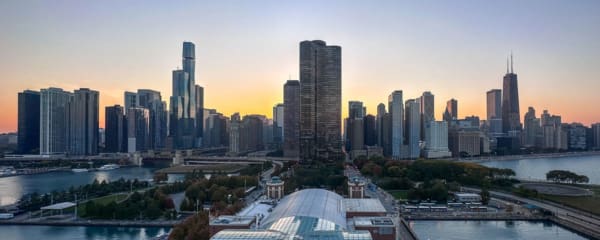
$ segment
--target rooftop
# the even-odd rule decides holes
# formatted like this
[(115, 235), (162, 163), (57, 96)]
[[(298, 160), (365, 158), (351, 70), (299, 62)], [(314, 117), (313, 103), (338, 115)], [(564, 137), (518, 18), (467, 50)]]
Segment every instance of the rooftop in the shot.
[(339, 226), (340, 229), (346, 229), (346, 219), (345, 212), (342, 205), (342, 197), (339, 195), (333, 192), (321, 189), (307, 189), (295, 192), (281, 199), (279, 203), (273, 210), (269, 216), (265, 219), (261, 225), (267, 227), (281, 219), (289, 217), (312, 217), (318, 219), (326, 220)]
[(254, 216), (238, 216), (222, 215), (215, 219), (211, 220), (210, 225), (240, 225), (247, 226), (254, 222), (255, 218)]
[(347, 199), (343, 199), (343, 205), (346, 212), (386, 212), (385, 208), (382, 204), (379, 199), (353, 199), (345, 198)]
[(388, 217), (355, 217), (348, 222), (351, 222), (356, 228), (356, 226), (367, 227), (394, 227), (395, 223), (393, 222), (392, 218)]

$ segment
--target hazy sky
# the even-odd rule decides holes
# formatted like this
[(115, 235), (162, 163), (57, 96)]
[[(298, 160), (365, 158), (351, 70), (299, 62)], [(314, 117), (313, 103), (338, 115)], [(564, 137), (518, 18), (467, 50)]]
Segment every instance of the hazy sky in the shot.
[(519, 77), (520, 106), (522, 116), (530, 105), (535, 107), (538, 114), (544, 109), (562, 116), (565, 122), (600, 122), (600, 1), (553, 1), (549, 0), (531, 1), (281, 1), (159, 1), (46, 1), (2, 0), (0, 6), (0, 100), (3, 105), (0, 121), (0, 132), (15, 131), (17, 119), (17, 93), (25, 89), (38, 89), (53, 86), (69, 90), (84, 87), (100, 90), (100, 120), (103, 127), (105, 105), (123, 104), (123, 91), (142, 88), (160, 90), (166, 102), (171, 94), (171, 71), (181, 66), (182, 41), (193, 41), (196, 45), (196, 83), (205, 87), (205, 108), (215, 108), (228, 116), (234, 112), (272, 115), (272, 105), (282, 101), (282, 86), (288, 78), (298, 79), (299, 41), (319, 39), (342, 47), (343, 111), (346, 116), (348, 100), (364, 100), (369, 113), (375, 113), (377, 103), (387, 102), (387, 96), (395, 89), (404, 90), (404, 99), (416, 98), (424, 91), (430, 91), (435, 95), (436, 115), (440, 119), (447, 100), (455, 97), (459, 102), (459, 117), (475, 114), (485, 119), (485, 91), (501, 87), (508, 54), (514, 52), (515, 71)]

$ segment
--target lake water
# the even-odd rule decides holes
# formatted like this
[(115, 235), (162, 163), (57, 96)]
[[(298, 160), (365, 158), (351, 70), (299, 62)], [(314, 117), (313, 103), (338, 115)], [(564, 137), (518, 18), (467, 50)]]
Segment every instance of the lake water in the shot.
[(109, 239), (122, 240), (143, 240), (165, 234), (169, 231), (169, 228), (142, 228), (120, 227), (91, 227), (69, 226), (65, 227), (51, 226), (28, 226), (6, 225), (0, 225), (1, 239), (20, 240), (40, 239), (49, 240), (105, 240)]
[(518, 160), (508, 160), (484, 162), (480, 164), (490, 167), (503, 168), (509, 168), (515, 171), (517, 178), (537, 180), (545, 180), (546, 173), (551, 170), (568, 170), (575, 173), (585, 175), (589, 178), (591, 184), (600, 184), (600, 155), (594, 156), (565, 157), (555, 158), (524, 159)]
[(491, 239), (499, 240), (528, 239), (559, 240), (582, 240), (588, 238), (568, 230), (548, 221), (413, 221), (409, 224), (421, 240), (437, 240), (441, 239), (450, 240)]
[(92, 183), (96, 179), (99, 181), (114, 181), (120, 178), (129, 179), (139, 179), (141, 180), (152, 179), (154, 168), (134, 167), (126, 167), (107, 171), (96, 171), (77, 173), (69, 171), (52, 172), (48, 173), (32, 175), (24, 175), (0, 178), (0, 206), (12, 204), (19, 200), (25, 194), (36, 192), (41, 193), (48, 193), (54, 190), (63, 190), (67, 189), (71, 186), (78, 186)]

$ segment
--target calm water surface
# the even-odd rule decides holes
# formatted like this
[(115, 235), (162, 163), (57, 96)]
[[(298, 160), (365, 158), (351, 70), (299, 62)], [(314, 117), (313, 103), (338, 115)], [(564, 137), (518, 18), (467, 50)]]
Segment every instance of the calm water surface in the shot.
[(41, 193), (48, 193), (54, 190), (63, 190), (67, 189), (71, 186), (78, 186), (92, 183), (96, 179), (99, 181), (114, 181), (120, 178), (129, 179), (152, 179), (154, 168), (134, 167), (126, 167), (108, 171), (97, 171), (78, 173), (74, 173), (70, 171), (53, 172), (49, 173), (33, 175), (23, 175), (10, 177), (0, 178), (0, 206), (12, 204), (19, 200), (25, 194), (36, 192)]
[(5, 225), (0, 225), (0, 231), (1, 235), (0, 239), (23, 240), (43, 239), (46, 240), (103, 240), (107, 239), (124, 240), (140, 240), (149, 239), (166, 233), (170, 230), (167, 228), (140, 228), (118, 227), (87, 227), (71, 226), (67, 227), (47, 226), (27, 226)]
[(550, 222), (530, 221), (413, 221), (409, 224), (421, 240), (437, 240), (441, 239), (448, 240), (492, 239), (499, 240), (530, 239), (539, 240), (580, 240), (588, 238), (563, 228)]
[(520, 160), (508, 160), (484, 162), (480, 164), (490, 167), (503, 168), (509, 168), (515, 171), (517, 178), (537, 180), (545, 180), (545, 174), (551, 170), (567, 170), (588, 176), (591, 184), (600, 184), (600, 156), (595, 156), (566, 157), (554, 158), (524, 159)]

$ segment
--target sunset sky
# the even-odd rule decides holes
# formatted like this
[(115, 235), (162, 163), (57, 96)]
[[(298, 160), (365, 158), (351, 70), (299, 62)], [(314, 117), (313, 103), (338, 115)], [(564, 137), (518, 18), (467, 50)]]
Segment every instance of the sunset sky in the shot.
[(509, 1), (212, 1), (204, 3), (199, 1), (44, 1), (2, 0), (0, 6), (0, 97), (3, 108), (0, 118), (0, 132), (15, 131), (17, 126), (17, 93), (26, 89), (37, 90), (51, 86), (71, 91), (77, 88), (86, 87), (100, 91), (100, 126), (104, 125), (104, 106), (123, 103), (123, 91), (141, 89), (160, 90), (166, 102), (171, 94), (171, 71), (181, 66), (182, 41), (193, 41), (196, 45), (196, 83), (205, 87), (205, 108), (214, 108), (228, 116), (236, 111), (242, 114), (257, 113), (272, 116), (272, 106), (282, 101), (283, 85), (288, 78), (298, 79), (299, 41), (319, 39), (342, 47), (343, 116), (347, 111), (347, 100), (365, 101), (368, 112), (374, 114), (378, 103), (387, 101), (387, 96), (394, 90), (404, 90), (404, 100), (419, 97), (423, 91), (431, 91), (435, 96), (436, 117), (440, 119), (447, 100), (454, 97), (458, 100), (459, 116), (478, 115), (485, 120), (485, 93), (490, 89), (502, 87), (502, 77), (506, 71), (506, 59), (512, 50), (519, 83), (521, 115), (525, 114), (528, 106), (533, 106), (539, 115), (543, 109), (562, 116), (563, 122), (600, 123), (600, 1), (559, 1), (547, 0)]

